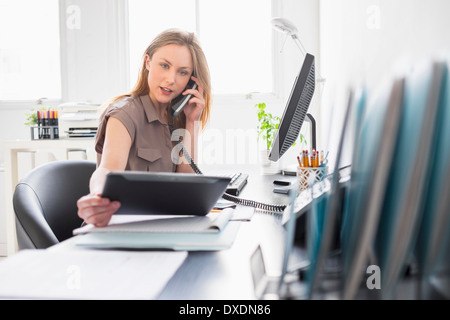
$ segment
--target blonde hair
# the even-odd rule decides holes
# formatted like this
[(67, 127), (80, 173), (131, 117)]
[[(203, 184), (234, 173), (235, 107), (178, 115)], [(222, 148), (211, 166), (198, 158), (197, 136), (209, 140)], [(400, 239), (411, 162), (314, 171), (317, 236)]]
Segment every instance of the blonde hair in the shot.
[[(174, 44), (187, 47), (191, 54), (193, 62), (193, 74), (198, 80), (203, 89), (203, 96), (205, 101), (205, 105), (200, 119), (203, 128), (205, 127), (210, 115), (211, 101), (211, 85), (209, 69), (205, 55), (195, 34), (177, 29), (169, 29), (159, 34), (150, 44), (145, 51), (142, 58), (142, 63), (137, 82), (132, 90), (127, 94), (113, 98), (108, 104), (123, 97), (131, 95), (145, 95), (149, 94), (148, 80), (148, 72), (145, 61), (145, 56), (149, 54), (150, 60), (158, 49), (167, 45)], [(175, 128), (183, 128), (186, 124), (186, 119), (184, 113), (181, 113), (175, 120)]]

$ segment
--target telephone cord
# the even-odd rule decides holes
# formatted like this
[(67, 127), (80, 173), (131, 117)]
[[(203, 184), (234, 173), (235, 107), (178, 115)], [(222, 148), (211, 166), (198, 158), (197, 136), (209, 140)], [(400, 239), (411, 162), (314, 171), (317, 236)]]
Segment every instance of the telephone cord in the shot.
[[(279, 213), (282, 213), (286, 207), (286, 205), (267, 204), (265, 203), (239, 198), (225, 192), (222, 196), (223, 199), (227, 200), (240, 205), (248, 206), (267, 211)], [(181, 145), (181, 152), (185, 157), (189, 164), (196, 174), (203, 175), (202, 171), (198, 167), (194, 160), (192, 158), (189, 153), (185, 148), (183, 143), (181, 139), (178, 141)]]

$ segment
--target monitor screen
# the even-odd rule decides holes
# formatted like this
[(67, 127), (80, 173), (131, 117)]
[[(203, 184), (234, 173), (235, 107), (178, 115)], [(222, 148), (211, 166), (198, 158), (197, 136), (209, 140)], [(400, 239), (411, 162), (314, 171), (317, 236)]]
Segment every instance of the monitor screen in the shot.
[(299, 74), (296, 79), (286, 106), (282, 117), (269, 154), (269, 160), (276, 161), (293, 145), (299, 135), (303, 123), (313, 95), (315, 87), (315, 71), (314, 56), (310, 54), (306, 54), (302, 67)]

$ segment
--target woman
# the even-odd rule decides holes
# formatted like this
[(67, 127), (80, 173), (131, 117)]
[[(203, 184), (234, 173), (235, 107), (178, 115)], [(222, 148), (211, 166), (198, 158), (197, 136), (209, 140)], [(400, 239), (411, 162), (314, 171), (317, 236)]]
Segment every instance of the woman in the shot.
[[(209, 71), (205, 56), (194, 34), (172, 29), (164, 32), (157, 36), (144, 53), (142, 68), (136, 86), (129, 94), (117, 97), (108, 105), (102, 115), (96, 138), (95, 147), (97, 154), (97, 168), (90, 179), (90, 194), (78, 199), (78, 214), (85, 222), (97, 226), (106, 226), (114, 213), (119, 209), (121, 203), (100, 197), (106, 176), (110, 171), (123, 170), (182, 172), (193, 172), (188, 163), (183, 159), (172, 159), (177, 141), (171, 141), (171, 132), (176, 129), (187, 130), (184, 145), (194, 159), (197, 141), (196, 125), (200, 122), (203, 128), (210, 117), (211, 89)], [(172, 104), (187, 94), (191, 93), (192, 97), (179, 116), (173, 119), (169, 110)], [(197, 83), (197, 89), (185, 89), (190, 78)]]

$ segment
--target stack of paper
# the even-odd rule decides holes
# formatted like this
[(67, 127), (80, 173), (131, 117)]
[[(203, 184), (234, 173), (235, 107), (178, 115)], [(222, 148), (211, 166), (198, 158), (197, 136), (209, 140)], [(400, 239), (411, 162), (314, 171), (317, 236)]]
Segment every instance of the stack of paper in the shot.
[(171, 216), (141, 215), (137, 216), (129, 215), (119, 215), (113, 216), (108, 226), (100, 228), (90, 225), (74, 230), (74, 234), (80, 236), (75, 239), (75, 245), (88, 247), (105, 248), (170, 249), (175, 250), (219, 250), (229, 248), (232, 244), (239, 226), (239, 221), (229, 221), (233, 214), (233, 209), (225, 209), (220, 212), (212, 212), (205, 216)]

